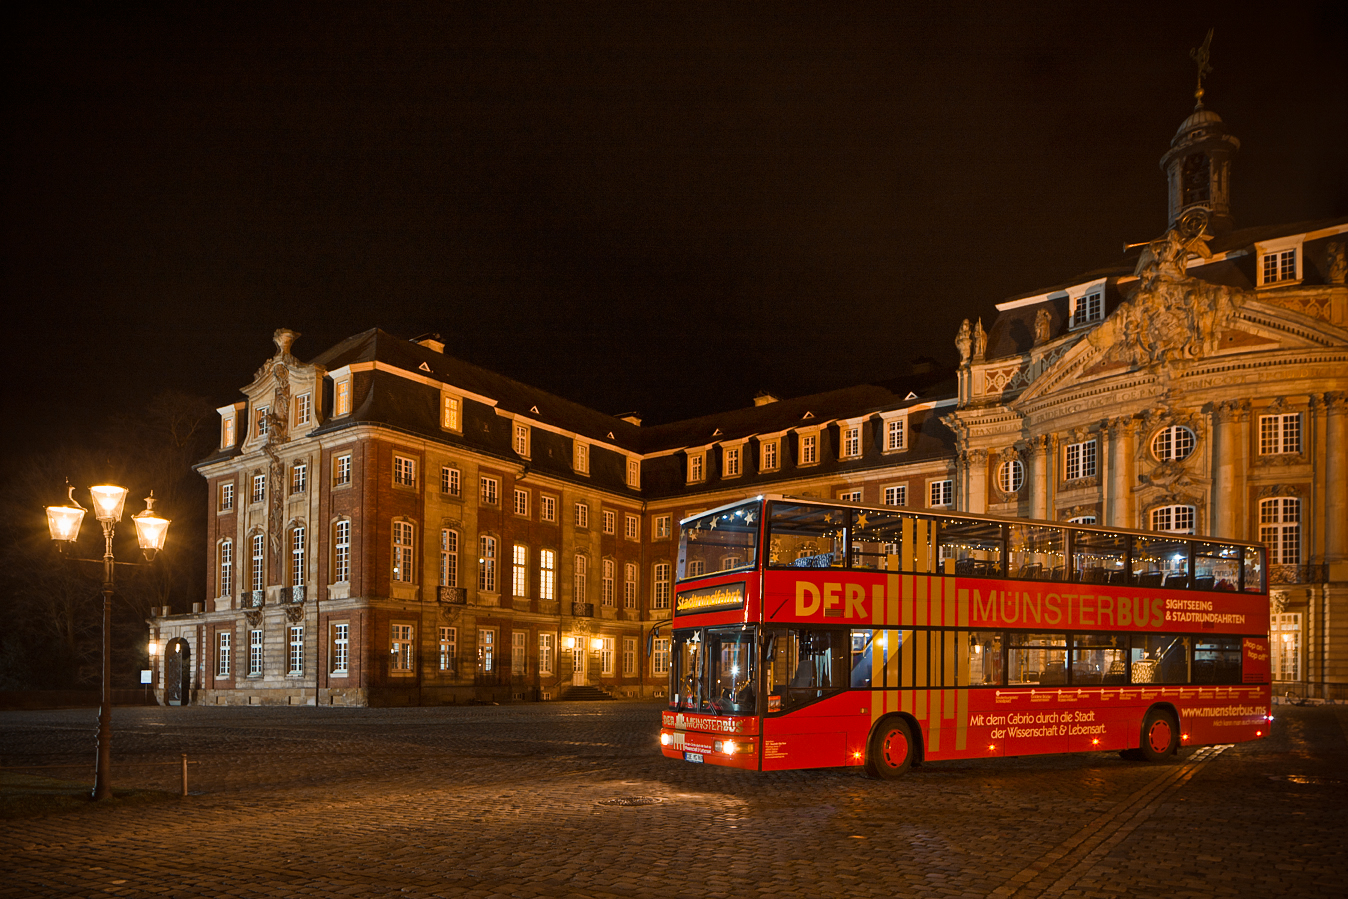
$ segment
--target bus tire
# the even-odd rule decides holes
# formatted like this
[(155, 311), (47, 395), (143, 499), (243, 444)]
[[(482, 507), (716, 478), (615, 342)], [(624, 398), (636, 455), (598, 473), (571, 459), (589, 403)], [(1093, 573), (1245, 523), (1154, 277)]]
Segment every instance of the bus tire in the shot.
[(1178, 747), (1180, 736), (1178, 723), (1173, 714), (1166, 710), (1154, 708), (1148, 711), (1142, 726), (1139, 752), (1144, 760), (1152, 762), (1162, 761), (1173, 755)]
[(915, 762), (917, 754), (917, 746), (908, 722), (901, 717), (890, 717), (882, 721), (872, 733), (867, 753), (866, 770), (869, 775), (883, 779), (895, 779), (902, 776)]

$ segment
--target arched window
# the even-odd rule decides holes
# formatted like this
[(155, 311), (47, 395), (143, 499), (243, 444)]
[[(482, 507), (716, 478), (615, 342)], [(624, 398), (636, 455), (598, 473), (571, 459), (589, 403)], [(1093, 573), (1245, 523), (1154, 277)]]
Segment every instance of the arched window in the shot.
[(1185, 459), (1193, 452), (1196, 441), (1194, 432), (1185, 426), (1170, 426), (1160, 430), (1153, 436), (1151, 444), (1152, 453), (1157, 460), (1162, 462)]
[(1300, 565), (1300, 520), (1301, 500), (1294, 497), (1276, 497), (1260, 501), (1260, 540), (1268, 547), (1268, 560), (1270, 564), (1285, 565)]
[(1153, 509), (1150, 513), (1150, 530), (1154, 531), (1191, 534), (1195, 532), (1196, 508), (1190, 505), (1170, 505)]
[(479, 542), (480, 551), (479, 566), (479, 590), (490, 593), (495, 593), (497, 589), (497, 543), (496, 538), (488, 535), (481, 535)]
[(1024, 465), (1019, 459), (1012, 459), (1002, 463), (999, 467), (997, 475), (999, 489), (1004, 493), (1017, 493), (1024, 484)]

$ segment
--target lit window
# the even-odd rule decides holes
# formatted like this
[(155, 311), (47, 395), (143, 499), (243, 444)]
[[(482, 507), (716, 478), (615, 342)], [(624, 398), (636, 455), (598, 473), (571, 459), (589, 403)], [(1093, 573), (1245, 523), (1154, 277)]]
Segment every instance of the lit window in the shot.
[(1301, 638), (1302, 634), (1301, 613), (1280, 613), (1271, 615), (1270, 641), (1273, 681), (1296, 682), (1301, 680)]
[(937, 507), (950, 506), (953, 502), (953, 480), (945, 479), (930, 482), (929, 489), (929, 507)]
[(723, 469), (722, 476), (727, 478), (738, 477), (741, 472), (741, 449), (738, 445), (734, 447), (726, 447), (723, 451)]
[(625, 517), (625, 538), (631, 540), (639, 540), (639, 521), (636, 515), (627, 514)]
[(544, 495), (540, 497), (540, 520), (547, 522), (555, 522), (557, 517), (556, 508), (557, 501), (556, 497)]
[(604, 534), (614, 534), (616, 529), (616, 514), (610, 510), (604, 510), (602, 513), (602, 529)]
[(517, 597), (528, 597), (528, 571), (529, 555), (527, 546), (520, 544), (514, 544), (512, 552), (512, 594)]
[(1097, 517), (1094, 515), (1082, 515), (1074, 517), (1068, 519), (1068, 523), (1077, 524), (1093, 525), (1097, 523)]
[(312, 413), (312, 406), (311, 395), (306, 392), (295, 397), (294, 406), (295, 404), (294, 423), (298, 426), (310, 424)]
[(616, 601), (615, 586), (615, 562), (610, 559), (606, 559), (602, 561), (601, 582), (601, 604), (606, 607), (613, 607)]
[(589, 470), (589, 445), (578, 441), (574, 445), (574, 469), (577, 473), (588, 474)]
[(394, 455), (394, 482), (395, 486), (415, 488), (416, 484), (415, 461), (412, 459)]
[(481, 591), (489, 593), (496, 593), (497, 576), (496, 539), (488, 535), (481, 535), (479, 541), (480, 549), (478, 586)]
[(539, 634), (539, 655), (538, 666), (540, 675), (549, 675), (553, 674), (554, 639), (552, 634)]
[(629, 488), (636, 489), (640, 489), (640, 466), (637, 460), (628, 458), (627, 463), (627, 474), (626, 483)]
[(1194, 506), (1188, 505), (1168, 505), (1151, 510), (1149, 518), (1150, 522), (1150, 530), (1162, 532), (1181, 533), (1189, 534), (1194, 533), (1196, 510)]
[(761, 457), (760, 468), (765, 471), (769, 471), (776, 470), (778, 466), (778, 448), (779, 444), (777, 439), (763, 441), (760, 445), (760, 453)]
[(450, 626), (441, 626), (437, 629), (439, 634), (438, 647), (438, 670), (451, 676), (457, 676), (457, 628)]
[(1277, 497), (1261, 500), (1259, 505), (1260, 521), (1260, 540), (1268, 547), (1268, 564), (1287, 565), (1299, 565), (1301, 560), (1300, 543), (1300, 522), (1301, 500), (1294, 497)]
[(653, 609), (666, 609), (670, 608), (671, 586), (671, 565), (665, 561), (653, 565), (653, 580), (654, 584)]
[(461, 495), (461, 474), (458, 469), (450, 467), (442, 467), (441, 472), (440, 489), (442, 494), (456, 497)]
[(614, 673), (614, 644), (615, 642), (613, 637), (600, 637), (600, 654), (601, 674), (605, 676), (612, 676)]
[(351, 382), (349, 377), (337, 379), (334, 383), (334, 416), (344, 416), (351, 413)]
[(527, 490), (516, 488), (513, 492), (513, 506), (514, 514), (518, 516), (527, 517), (529, 513), (529, 495)]
[(457, 531), (445, 528), (441, 530), (440, 566), (439, 579), (440, 585), (449, 587), (458, 586), (458, 549), (459, 537)]
[(1065, 445), (1064, 456), (1065, 467), (1064, 476), (1065, 480), (1071, 480), (1096, 476), (1096, 441), (1092, 439), (1084, 442)]
[(849, 425), (842, 428), (842, 454), (844, 458), (855, 458), (861, 455), (861, 428), (856, 425)]
[(894, 506), (907, 506), (906, 493), (906, 485), (896, 485), (884, 488), (883, 496), (885, 505)]
[(689, 483), (696, 483), (704, 480), (704, 454), (700, 452), (695, 453), (689, 453), (687, 460), (687, 479)]
[(289, 629), (289, 664), (288, 673), (292, 675), (302, 674), (304, 669), (304, 625), (291, 625)]
[(348, 673), (349, 667), (349, 624), (342, 623), (333, 625), (332, 650), (332, 673), (344, 675)]
[(347, 520), (337, 521), (334, 527), (333, 583), (340, 583), (350, 582), (350, 571), (351, 523)]
[(1012, 494), (1020, 490), (1024, 482), (1024, 467), (1021, 461), (1014, 459), (1002, 463), (999, 467), (997, 476), (999, 489), (1004, 493)]
[(513, 427), (513, 446), (516, 453), (521, 456), (525, 457), (529, 457), (529, 444), (530, 430), (527, 425), (516, 423)]
[(1152, 453), (1157, 460), (1163, 462), (1168, 461), (1181, 460), (1188, 457), (1192, 452), (1195, 446), (1196, 440), (1194, 432), (1187, 427), (1179, 426), (1169, 426), (1158, 431), (1154, 436), (1151, 443)]
[(800, 464), (804, 465), (815, 464), (817, 461), (817, 445), (818, 438), (816, 434), (805, 434), (800, 436)]
[(233, 446), (235, 442), (235, 418), (232, 414), (227, 416), (222, 417), (221, 428), (221, 444), (222, 448), (228, 448)]
[(637, 605), (638, 588), (637, 579), (638, 566), (634, 563), (624, 563), (624, 574), (623, 593), (625, 609), (635, 609)]
[(1262, 415), (1259, 420), (1260, 437), (1259, 450), (1261, 455), (1284, 454), (1296, 454), (1301, 452), (1301, 413)]
[(343, 486), (351, 484), (352, 463), (351, 454), (345, 454), (334, 457), (333, 472), (333, 480), (334, 486)]
[(461, 431), (460, 414), (460, 398), (442, 392), (441, 399), (441, 427), (446, 430)]
[(234, 508), (234, 482), (226, 482), (219, 485), (219, 511), (228, 511)]
[(413, 625), (395, 623), (390, 626), (390, 669), (392, 673), (406, 674), (413, 672), (413, 647), (414, 629)]
[(414, 579), (414, 527), (410, 522), (397, 521), (393, 522), (393, 566), (392, 577), (395, 582), (411, 583)]
[(543, 548), (540, 552), (540, 582), (539, 595), (541, 600), (554, 600), (556, 596), (556, 556), (555, 551)]
[(670, 637), (658, 637), (653, 640), (652, 663), (652, 675), (667, 675), (670, 667)]
[(232, 639), (231, 632), (223, 631), (218, 632), (216, 677), (227, 678), (232, 677), (231, 643)]
[(480, 500), (483, 505), (496, 505), (498, 502), (499, 490), (499, 482), (497, 479), (484, 476), (480, 478)]
[(479, 628), (478, 633), (478, 670), (482, 673), (489, 673), (495, 670), (496, 654), (496, 630), (492, 628)]

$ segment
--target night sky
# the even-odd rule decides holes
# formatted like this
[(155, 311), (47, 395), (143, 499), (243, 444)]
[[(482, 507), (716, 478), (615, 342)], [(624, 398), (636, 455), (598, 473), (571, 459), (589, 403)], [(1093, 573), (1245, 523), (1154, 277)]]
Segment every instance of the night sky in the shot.
[(135, 412), (154, 391), (171, 387), (228, 404), (272, 350), (271, 331), (284, 325), (304, 333), (295, 352), (308, 359), (344, 337), (377, 326), (407, 338), (439, 331), (450, 353), (608, 412), (642, 411), (649, 423), (745, 405), (762, 388), (787, 396), (899, 375), (922, 353), (952, 362), (959, 319), (993, 316), (996, 301), (1058, 283), (1117, 258), (1123, 243), (1156, 237), (1165, 227), (1166, 192), (1158, 161), (1193, 104), (1195, 69), (1188, 53), (1216, 26), (1206, 101), (1243, 143), (1232, 173), (1236, 227), (1317, 219), (1348, 213), (1348, 3), (1018, 5), (1001, 13), (943, 4), (264, 4), (7, 4), (0, 13), (5, 66), (3, 288), (8, 317), (3, 429), (10, 446), (67, 438), (95, 410)]

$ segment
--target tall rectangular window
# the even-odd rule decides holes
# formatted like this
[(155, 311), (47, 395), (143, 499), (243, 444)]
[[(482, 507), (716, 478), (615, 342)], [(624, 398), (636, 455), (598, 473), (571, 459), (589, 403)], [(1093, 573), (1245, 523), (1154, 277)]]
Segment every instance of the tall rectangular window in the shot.
[(234, 507), (234, 482), (226, 482), (219, 485), (219, 511), (231, 511)]
[(694, 453), (689, 453), (687, 460), (687, 478), (688, 482), (693, 483), (701, 482), (704, 478), (704, 455), (701, 451)]
[(294, 422), (296, 426), (308, 425), (311, 421), (312, 409), (312, 404), (311, 395), (306, 392), (295, 397), (294, 403), (295, 407)]
[(625, 514), (625, 538), (629, 540), (639, 540), (639, 518), (635, 515)]
[(892, 485), (884, 488), (883, 496), (885, 505), (894, 506), (907, 506), (906, 489), (906, 485)]
[(446, 466), (441, 469), (440, 489), (442, 494), (457, 497), (461, 495), (461, 474), (458, 469)]
[(344, 416), (350, 414), (352, 406), (351, 401), (351, 381), (349, 377), (337, 379), (334, 383), (334, 416)]
[(439, 630), (438, 651), (438, 671), (453, 676), (457, 676), (457, 628), (450, 626), (440, 626)]
[(303, 586), (306, 582), (305, 574), (306, 568), (306, 528), (302, 526), (297, 526), (291, 530), (291, 560), (290, 583), (294, 586)]
[(606, 607), (613, 607), (616, 601), (615, 588), (615, 562), (610, 559), (603, 559), (601, 569), (601, 604)]
[(554, 640), (553, 635), (549, 633), (539, 634), (539, 675), (548, 676), (553, 674)]
[(623, 642), (622, 665), (622, 673), (624, 677), (633, 677), (636, 673), (636, 662), (637, 642), (636, 638), (630, 637), (624, 637)]
[(256, 436), (263, 437), (269, 433), (269, 406), (262, 406), (255, 409)]
[(291, 625), (289, 629), (289, 664), (288, 673), (293, 675), (302, 674), (304, 669), (304, 625)]
[(441, 537), (439, 582), (441, 586), (453, 587), (458, 585), (458, 531), (446, 528), (441, 530)]
[(670, 515), (659, 515), (654, 517), (653, 522), (653, 537), (656, 539), (664, 539), (671, 537), (672, 525), (672, 520)]
[(777, 440), (764, 440), (760, 445), (760, 468), (764, 471), (770, 471), (778, 469), (778, 462), (779, 444)]
[(515, 676), (522, 676), (526, 673), (527, 659), (527, 643), (528, 635), (526, 631), (512, 631), (511, 673)]
[(499, 490), (499, 482), (497, 479), (484, 476), (480, 478), (480, 500), (483, 505), (496, 505), (498, 502)]
[(665, 561), (653, 565), (653, 579), (654, 583), (653, 604), (653, 609), (666, 609), (670, 608), (671, 588), (671, 565)]
[(218, 633), (217, 652), (217, 663), (216, 676), (222, 678), (228, 678), (232, 676), (232, 668), (231, 649), (232, 633), (228, 631), (222, 631)]
[(589, 474), (589, 445), (585, 443), (577, 441), (574, 445), (574, 468), (578, 473)]
[(843, 456), (846, 458), (855, 458), (861, 455), (861, 431), (860, 426), (854, 425), (844, 426), (842, 433), (843, 441)]
[(600, 651), (601, 673), (604, 676), (611, 676), (614, 674), (615, 650), (615, 639), (610, 636), (600, 637)]
[(392, 578), (394, 582), (410, 583), (414, 581), (414, 527), (410, 522), (396, 521), (393, 524), (393, 563)]
[(528, 597), (528, 576), (529, 552), (527, 546), (520, 544), (514, 544), (512, 552), (512, 595), (519, 597)]
[(390, 629), (390, 672), (397, 674), (410, 674), (413, 670), (414, 627), (410, 624), (392, 623)]
[(227, 448), (232, 447), (235, 442), (235, 435), (236, 421), (233, 415), (222, 417), (221, 426), (221, 448)]
[(554, 550), (544, 548), (540, 553), (540, 576), (539, 597), (544, 600), (554, 600), (556, 596), (556, 555)]
[(905, 449), (907, 424), (906, 417), (888, 420), (885, 425), (885, 448), (887, 452), (899, 451)]
[(557, 501), (556, 497), (545, 495), (540, 495), (540, 520), (546, 522), (555, 522), (557, 517), (556, 510), (556, 505)]
[(668, 675), (670, 664), (670, 637), (658, 637), (653, 640), (652, 663), (652, 675)]
[(602, 513), (602, 529), (604, 534), (614, 534), (616, 529), (616, 513), (610, 510), (604, 510)]
[(588, 519), (589, 507), (587, 503), (576, 503), (574, 507), (575, 517), (575, 525), (577, 528), (588, 529), (589, 525)]
[(261, 473), (253, 475), (252, 482), (252, 490), (250, 499), (251, 503), (256, 504), (264, 502), (266, 493), (266, 475)]
[(460, 414), (460, 398), (447, 394), (441, 394), (441, 427), (447, 430), (456, 431), (461, 431)]
[(333, 625), (332, 636), (332, 674), (346, 675), (349, 670), (350, 649), (349, 640), (349, 624), (340, 623)]
[(1299, 565), (1301, 557), (1300, 550), (1300, 522), (1301, 500), (1295, 497), (1276, 497), (1259, 502), (1260, 526), (1260, 540), (1268, 548), (1268, 562), (1272, 565)]
[(816, 434), (802, 434), (800, 437), (800, 464), (804, 465), (815, 464), (817, 461), (817, 456), (818, 438)]
[(333, 466), (333, 485), (339, 487), (351, 484), (352, 464), (351, 454), (343, 454), (334, 457)]
[(728, 478), (738, 477), (741, 473), (741, 447), (735, 446), (733, 447), (725, 447), (723, 450), (723, 464), (722, 476)]
[(307, 490), (307, 462), (295, 462), (291, 468), (291, 494), (304, 494)]
[(344, 583), (350, 581), (350, 570), (351, 524), (349, 520), (343, 520), (335, 523), (334, 527), (333, 554), (333, 567), (332, 574), (334, 583)]
[(1273, 681), (1294, 682), (1300, 681), (1301, 657), (1301, 613), (1279, 613), (1271, 615), (1271, 631), (1270, 636), (1272, 677)]
[(394, 465), (393, 481), (395, 486), (415, 488), (416, 482), (415, 459), (395, 455), (393, 459)]
[(250, 631), (249, 654), (249, 663), (248, 672), (249, 676), (258, 676), (263, 673), (264, 659), (264, 635), (262, 629), (254, 629)]
[(497, 575), (496, 538), (488, 535), (482, 535), (479, 539), (480, 549), (478, 590), (489, 593), (496, 593)]
[(936, 507), (949, 506), (953, 504), (953, 480), (944, 479), (930, 482), (929, 491), (929, 507)]
[(251, 590), (258, 591), (265, 589), (265, 537), (261, 534), (254, 534), (251, 539)]
[(226, 597), (232, 595), (233, 587), (233, 539), (226, 539), (221, 542), (219, 552), (219, 596)]
[(628, 458), (627, 463), (627, 474), (626, 483), (629, 488), (636, 489), (640, 489), (640, 466), (637, 460)]
[(489, 673), (495, 670), (496, 656), (496, 646), (495, 642), (496, 632), (494, 628), (479, 628), (478, 633), (478, 667), (480, 672)]
[(585, 556), (577, 554), (573, 560), (573, 599), (577, 602), (586, 602), (588, 591), (588, 561)]
[(1097, 449), (1095, 439), (1078, 443), (1069, 444), (1064, 447), (1064, 480), (1071, 480), (1096, 476)]
[(516, 423), (513, 428), (513, 446), (516, 453), (524, 458), (530, 456), (530, 428), (526, 425)]
[(516, 488), (513, 492), (513, 510), (515, 515), (525, 517), (529, 516), (529, 494), (527, 490)]
[(1259, 417), (1259, 451), (1261, 455), (1282, 454), (1296, 454), (1301, 452), (1301, 413), (1265, 415)]
[(623, 592), (625, 609), (637, 609), (638, 588), (637, 577), (638, 566), (634, 563), (628, 562), (624, 564), (624, 573)]

